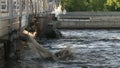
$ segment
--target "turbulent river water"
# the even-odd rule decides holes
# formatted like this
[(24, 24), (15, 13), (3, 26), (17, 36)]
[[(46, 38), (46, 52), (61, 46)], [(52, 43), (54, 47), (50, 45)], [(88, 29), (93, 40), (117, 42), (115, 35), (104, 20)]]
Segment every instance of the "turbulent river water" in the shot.
[(73, 49), (74, 57), (74, 58), (67, 60), (61, 60), (53, 62), (54, 61), (40, 61), (35, 52), (30, 51), (29, 53), (28, 51), (24, 58), (24, 60), (17, 62), (9, 61), (11, 62), (6, 62), (2, 61), (2, 64), (0, 61), (0, 68), (119, 68), (120, 66), (120, 30), (116, 30), (112, 29), (104, 30), (103, 29), (99, 30), (95, 30), (91, 29), (92, 30), (85, 29), (83, 30), (60, 30), (60, 31), (64, 37), (60, 39), (47, 39), (41, 40), (44, 47), (48, 49), (52, 52), (56, 52), (68, 46), (69, 46)]

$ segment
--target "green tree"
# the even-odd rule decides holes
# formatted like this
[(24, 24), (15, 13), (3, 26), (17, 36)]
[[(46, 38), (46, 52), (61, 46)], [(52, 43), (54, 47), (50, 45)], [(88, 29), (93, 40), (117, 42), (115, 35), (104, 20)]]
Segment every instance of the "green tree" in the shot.
[(92, 0), (88, 1), (91, 2), (89, 4), (91, 12), (92, 11), (105, 11), (105, 6), (106, 0)]
[(80, 11), (81, 10), (82, 11), (86, 9), (87, 8), (85, 8), (87, 4), (88, 3), (84, 2), (88, 0), (62, 0), (61, 3), (63, 7), (64, 8), (68, 11)]
[(64, 8), (68, 11), (120, 11), (120, 0), (62, 0), (61, 3), (63, 7)]
[(106, 8), (110, 11), (120, 11), (120, 0), (107, 0), (106, 4)]

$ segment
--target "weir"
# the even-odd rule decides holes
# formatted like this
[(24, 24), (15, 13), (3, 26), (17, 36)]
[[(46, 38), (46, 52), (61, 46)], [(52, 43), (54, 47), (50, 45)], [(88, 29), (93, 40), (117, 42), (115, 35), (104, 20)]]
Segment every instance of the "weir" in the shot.
[[(120, 28), (120, 12), (69, 12), (63, 11), (61, 10), (61, 6), (59, 3), (60, 0), (0, 0), (0, 68), (105, 68), (111, 68), (116, 68), (120, 67), (119, 63), (120, 61), (120, 54), (119, 56), (120, 50), (120, 42), (120, 30), (107, 29), (110, 28)], [(95, 30), (101, 27), (103, 30)]]
[(66, 29), (66, 28), (71, 29), (88, 29), (86, 28), (90, 29), (89, 28), (95, 29), (99, 28), (97, 29), (101, 28), (102, 29), (107, 28), (105, 29), (109, 28), (107, 29), (112, 28), (120, 28), (120, 12), (67, 12), (69, 13), (59, 15), (57, 23), (55, 24), (57, 28), (63, 29), (61, 28)]

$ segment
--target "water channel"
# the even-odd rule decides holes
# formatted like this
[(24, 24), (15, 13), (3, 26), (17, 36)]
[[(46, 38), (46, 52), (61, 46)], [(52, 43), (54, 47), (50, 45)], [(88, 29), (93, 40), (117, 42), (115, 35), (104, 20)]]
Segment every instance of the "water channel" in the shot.
[(71, 47), (74, 54), (74, 58), (66, 60), (52, 61), (43, 61), (39, 60), (37, 53), (31, 50), (27, 51), (26, 52), (24, 55), (24, 59), (21, 60), (16, 62), (17, 61), (10, 61), (6, 62), (4, 61), (0, 61), (0, 68), (119, 68), (120, 66), (120, 31), (118, 28), (117, 30), (113, 29), (103, 29), (99, 30), (89, 29), (86, 29), (82, 30), (60, 30), (60, 31), (64, 37), (60, 39), (45, 39), (41, 40), (43, 45), (46, 49), (48, 49), (52, 52), (56, 52), (68, 46), (70, 46)]

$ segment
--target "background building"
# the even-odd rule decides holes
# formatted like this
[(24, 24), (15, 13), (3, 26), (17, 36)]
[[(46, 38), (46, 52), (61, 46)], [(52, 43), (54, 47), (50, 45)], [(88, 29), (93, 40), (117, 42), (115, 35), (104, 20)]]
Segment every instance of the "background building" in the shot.
[(8, 10), (8, 1), (6, 0), (0, 0), (0, 11), (3, 12), (7, 12)]

